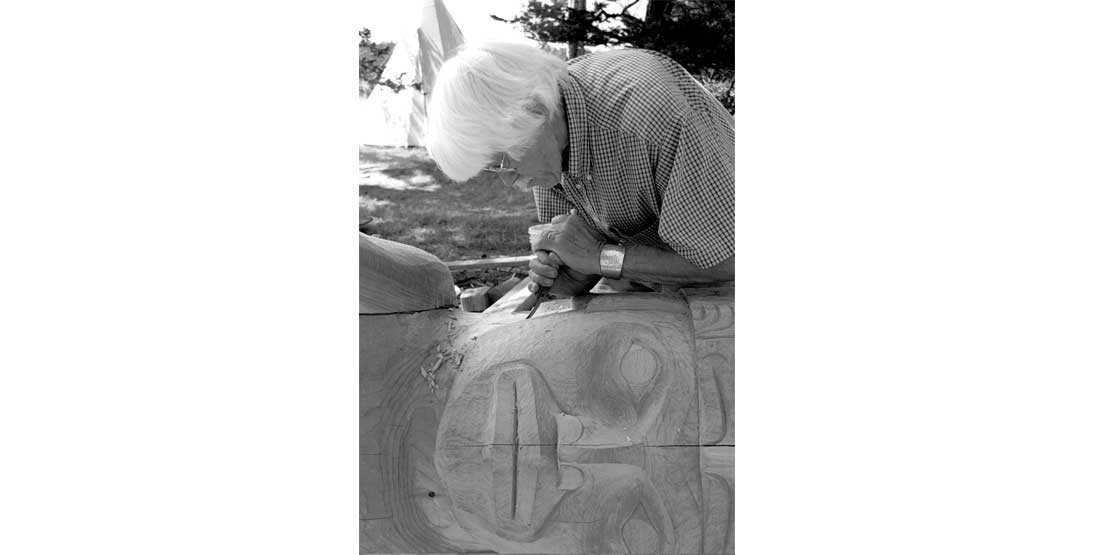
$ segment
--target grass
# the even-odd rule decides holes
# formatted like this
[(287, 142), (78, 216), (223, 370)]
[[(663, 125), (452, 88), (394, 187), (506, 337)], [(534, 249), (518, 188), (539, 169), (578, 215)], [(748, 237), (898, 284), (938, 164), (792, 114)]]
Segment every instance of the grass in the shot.
[[(448, 179), (422, 149), (362, 147), (360, 151), (360, 222), (370, 219), (363, 229), (365, 233), (418, 247), (446, 261), (526, 254), (530, 252), (527, 228), (537, 223), (532, 195), (506, 186), (486, 172), (462, 184)], [(508, 269), (459, 272), (454, 273), (456, 284), (463, 286), (490, 285), (506, 279), (514, 272), (525, 273), (526, 267)]]

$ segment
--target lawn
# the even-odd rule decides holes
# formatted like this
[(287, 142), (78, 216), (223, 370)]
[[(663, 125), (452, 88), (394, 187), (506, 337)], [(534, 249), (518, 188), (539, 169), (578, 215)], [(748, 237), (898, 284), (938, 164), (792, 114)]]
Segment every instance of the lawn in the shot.
[[(429, 158), (423, 148), (387, 148), (360, 146), (360, 223), (370, 220), (361, 230), (368, 234), (418, 247), (445, 261), (528, 254), (530, 250), (527, 228), (537, 222), (532, 194), (505, 186), (489, 173), (484, 173), (464, 183), (457, 183), (447, 178)], [(491, 285), (517, 273), (526, 273), (526, 266), (496, 270), (459, 272), (453, 276), (459, 286)]]

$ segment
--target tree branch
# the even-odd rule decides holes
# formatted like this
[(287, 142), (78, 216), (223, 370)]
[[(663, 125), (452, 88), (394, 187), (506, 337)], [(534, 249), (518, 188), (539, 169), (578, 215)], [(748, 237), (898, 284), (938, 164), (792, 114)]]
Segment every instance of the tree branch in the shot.
[(628, 10), (640, 2), (640, 0), (634, 0), (628, 4), (624, 7), (623, 7), (621, 12), (620, 15), (622, 15), (626, 14)]

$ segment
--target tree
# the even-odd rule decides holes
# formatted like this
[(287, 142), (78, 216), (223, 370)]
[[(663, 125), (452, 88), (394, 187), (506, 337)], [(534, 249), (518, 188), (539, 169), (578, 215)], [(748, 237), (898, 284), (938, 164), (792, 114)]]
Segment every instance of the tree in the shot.
[(360, 95), (368, 96), (374, 85), (379, 83), (381, 74), (387, 63), (395, 45), (393, 42), (382, 42), (376, 43), (370, 40), (371, 34), (369, 28), (364, 28), (358, 32), (360, 37), (359, 50)]
[[(578, 37), (574, 37), (568, 47), (568, 58), (571, 59), (580, 55), (583, 51), (583, 43)], [(571, 0), (572, 2), (571, 9), (575, 12), (586, 12), (586, 0)]]
[(594, 1), (591, 10), (585, 9), (586, 2), (574, 0), (556, 0), (549, 5), (539, 0), (529, 0), (525, 10), (509, 19), (491, 15), (492, 19), (519, 25), (528, 37), (544, 45), (548, 43), (569, 43), (570, 58), (579, 53), (572, 46), (580, 44), (643, 48), (661, 52), (674, 59), (700, 80), (730, 112), (734, 113), (734, 43), (735, 3), (731, 1), (701, 0), (650, 0), (644, 21), (627, 13), (639, 0)]
[(395, 46), (394, 42), (373, 43), (370, 39), (370, 32), (368, 28), (363, 28), (360, 32), (360, 96), (368, 96), (375, 85), (385, 86), (397, 93), (406, 88), (411, 88), (418, 91), (422, 91), (422, 83), (415, 81), (406, 82), (405, 73), (400, 74), (397, 81), (390, 79), (381, 79), (381, 75), (393, 52)]

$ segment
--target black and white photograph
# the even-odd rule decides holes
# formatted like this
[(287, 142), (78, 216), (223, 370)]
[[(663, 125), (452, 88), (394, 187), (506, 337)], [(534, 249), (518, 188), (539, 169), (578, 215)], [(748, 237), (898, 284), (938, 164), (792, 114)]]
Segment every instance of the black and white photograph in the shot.
[(734, 527), (734, 3), (686, 1), (584, 2), (427, 0), (404, 7), (414, 14), (361, 30), (360, 215), (360, 553), (733, 553)]
[(0, 554), (18, 554), (595, 554), (1094, 555), (1100, 552), (1100, 255), (1100, 69), (1100, 5), (1080, 0), (1042, 2), (803, 0), (347, 0), (311, 4), (200, 0), (182, 4), (105, 0), (5, 5), (0, 32)]

